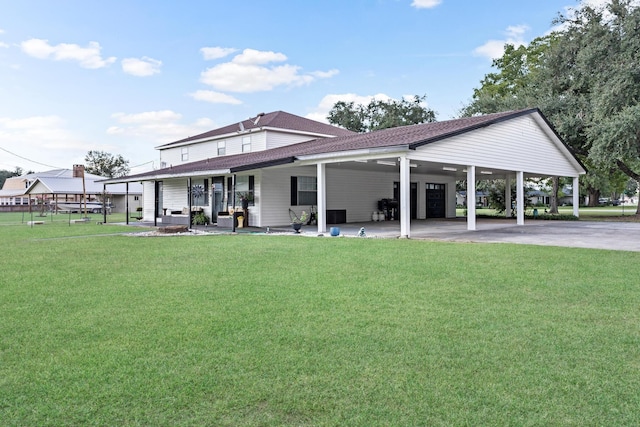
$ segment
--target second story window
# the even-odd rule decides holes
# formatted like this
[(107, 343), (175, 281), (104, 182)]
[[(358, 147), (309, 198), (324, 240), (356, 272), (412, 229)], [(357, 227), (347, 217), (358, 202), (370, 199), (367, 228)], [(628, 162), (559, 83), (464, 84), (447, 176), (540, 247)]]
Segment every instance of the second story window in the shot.
[(181, 150), (181, 160), (184, 161), (188, 161), (189, 156), (188, 151), (188, 147), (182, 147)]
[(217, 145), (217, 155), (220, 156), (224, 156), (226, 153), (226, 141), (219, 141)]
[(242, 138), (242, 152), (245, 153), (251, 152), (251, 138), (250, 136), (246, 136)]

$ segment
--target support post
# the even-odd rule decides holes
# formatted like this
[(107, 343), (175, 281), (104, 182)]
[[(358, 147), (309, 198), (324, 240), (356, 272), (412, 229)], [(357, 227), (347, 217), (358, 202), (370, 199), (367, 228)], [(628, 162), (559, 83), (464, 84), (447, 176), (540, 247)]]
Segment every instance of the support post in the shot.
[(512, 214), (511, 195), (511, 189), (510, 191), (511, 183), (511, 176), (507, 173), (505, 177), (505, 210), (505, 214), (506, 218), (510, 218)]
[(524, 225), (525, 212), (524, 189), (524, 172), (519, 170), (516, 174), (517, 188), (517, 225)]
[(190, 229), (192, 225), (191, 221), (192, 205), (192, 181), (190, 176), (187, 180), (188, 190), (187, 196), (188, 198), (188, 214), (187, 212), (188, 220), (188, 228)]
[(400, 214), (401, 238), (410, 238), (410, 214), (411, 216), (410, 207), (410, 160), (406, 157), (401, 157), (400, 160)]
[(476, 231), (476, 173), (475, 166), (467, 166), (467, 196), (466, 200), (467, 210), (467, 231)]
[(319, 234), (326, 232), (326, 164), (322, 163), (317, 163), (317, 225)]
[(572, 188), (573, 193), (572, 197), (573, 207), (573, 215), (579, 218), (579, 177), (574, 177), (573, 180), (573, 190)]
[[(103, 202), (102, 200), (103, 209), (102, 207), (103, 213), (103, 223), (106, 224), (107, 222), (107, 216), (106, 195), (106, 184), (103, 184)], [(126, 190), (127, 206), (126, 210), (128, 211), (128, 183), (126, 183)], [(126, 219), (126, 223), (128, 226), (129, 222), (128, 214), (127, 213)]]
[(235, 212), (236, 198), (236, 174), (233, 174), (232, 179), (232, 206), (234, 211), (232, 215), (232, 232), (235, 233), (236, 231), (236, 216)]

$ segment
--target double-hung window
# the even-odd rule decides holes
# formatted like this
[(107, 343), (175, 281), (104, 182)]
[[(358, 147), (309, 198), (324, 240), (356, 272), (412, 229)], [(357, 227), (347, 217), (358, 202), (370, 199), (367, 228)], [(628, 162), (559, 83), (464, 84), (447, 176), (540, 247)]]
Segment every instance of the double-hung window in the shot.
[(291, 179), (291, 205), (294, 206), (313, 205), (317, 205), (317, 178), (314, 176), (293, 176)]
[(249, 136), (244, 136), (246, 137), (242, 137), (242, 152), (245, 153), (251, 152), (251, 137)]

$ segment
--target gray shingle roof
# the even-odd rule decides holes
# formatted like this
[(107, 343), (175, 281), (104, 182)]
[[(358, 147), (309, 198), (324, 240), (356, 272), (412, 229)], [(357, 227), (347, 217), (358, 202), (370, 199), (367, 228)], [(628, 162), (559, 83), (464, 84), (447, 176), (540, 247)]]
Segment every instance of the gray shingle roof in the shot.
[(159, 146), (158, 148), (165, 148), (175, 145), (191, 141), (203, 140), (244, 130), (259, 129), (265, 127), (287, 130), (292, 130), (306, 132), (320, 135), (337, 136), (353, 135), (354, 132), (328, 124), (319, 122), (281, 111), (277, 111), (265, 114), (260, 114), (255, 117), (203, 133)]
[(527, 109), (445, 121), (398, 127), (360, 134), (351, 133), (348, 135), (329, 138), (323, 138), (263, 151), (218, 157), (190, 163), (183, 164), (127, 177), (126, 180), (156, 176), (176, 175), (220, 170), (229, 170), (233, 172), (255, 169), (294, 162), (297, 157), (312, 155), (343, 152), (348, 151), (402, 146), (411, 149), (446, 138), (464, 133), (507, 120), (533, 113), (541, 113), (536, 109)]

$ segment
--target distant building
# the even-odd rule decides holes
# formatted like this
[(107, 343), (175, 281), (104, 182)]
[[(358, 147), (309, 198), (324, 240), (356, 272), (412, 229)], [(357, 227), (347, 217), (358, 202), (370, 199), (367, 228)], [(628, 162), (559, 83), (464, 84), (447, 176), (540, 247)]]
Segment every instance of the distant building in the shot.
[[(44, 204), (48, 206), (68, 204), (78, 204), (84, 201), (86, 195), (86, 202), (96, 202), (101, 201), (101, 195), (104, 190), (103, 184), (96, 181), (107, 179), (97, 175), (86, 173), (83, 165), (74, 165), (74, 169), (58, 169), (47, 171), (27, 174), (17, 177), (8, 178), (0, 191), (0, 211), (26, 211), (31, 206)], [(111, 204), (111, 212), (125, 212), (127, 188), (125, 184), (110, 185), (107, 191), (107, 202)], [(136, 183), (130, 183), (128, 190), (130, 211), (143, 204), (142, 184)]]

